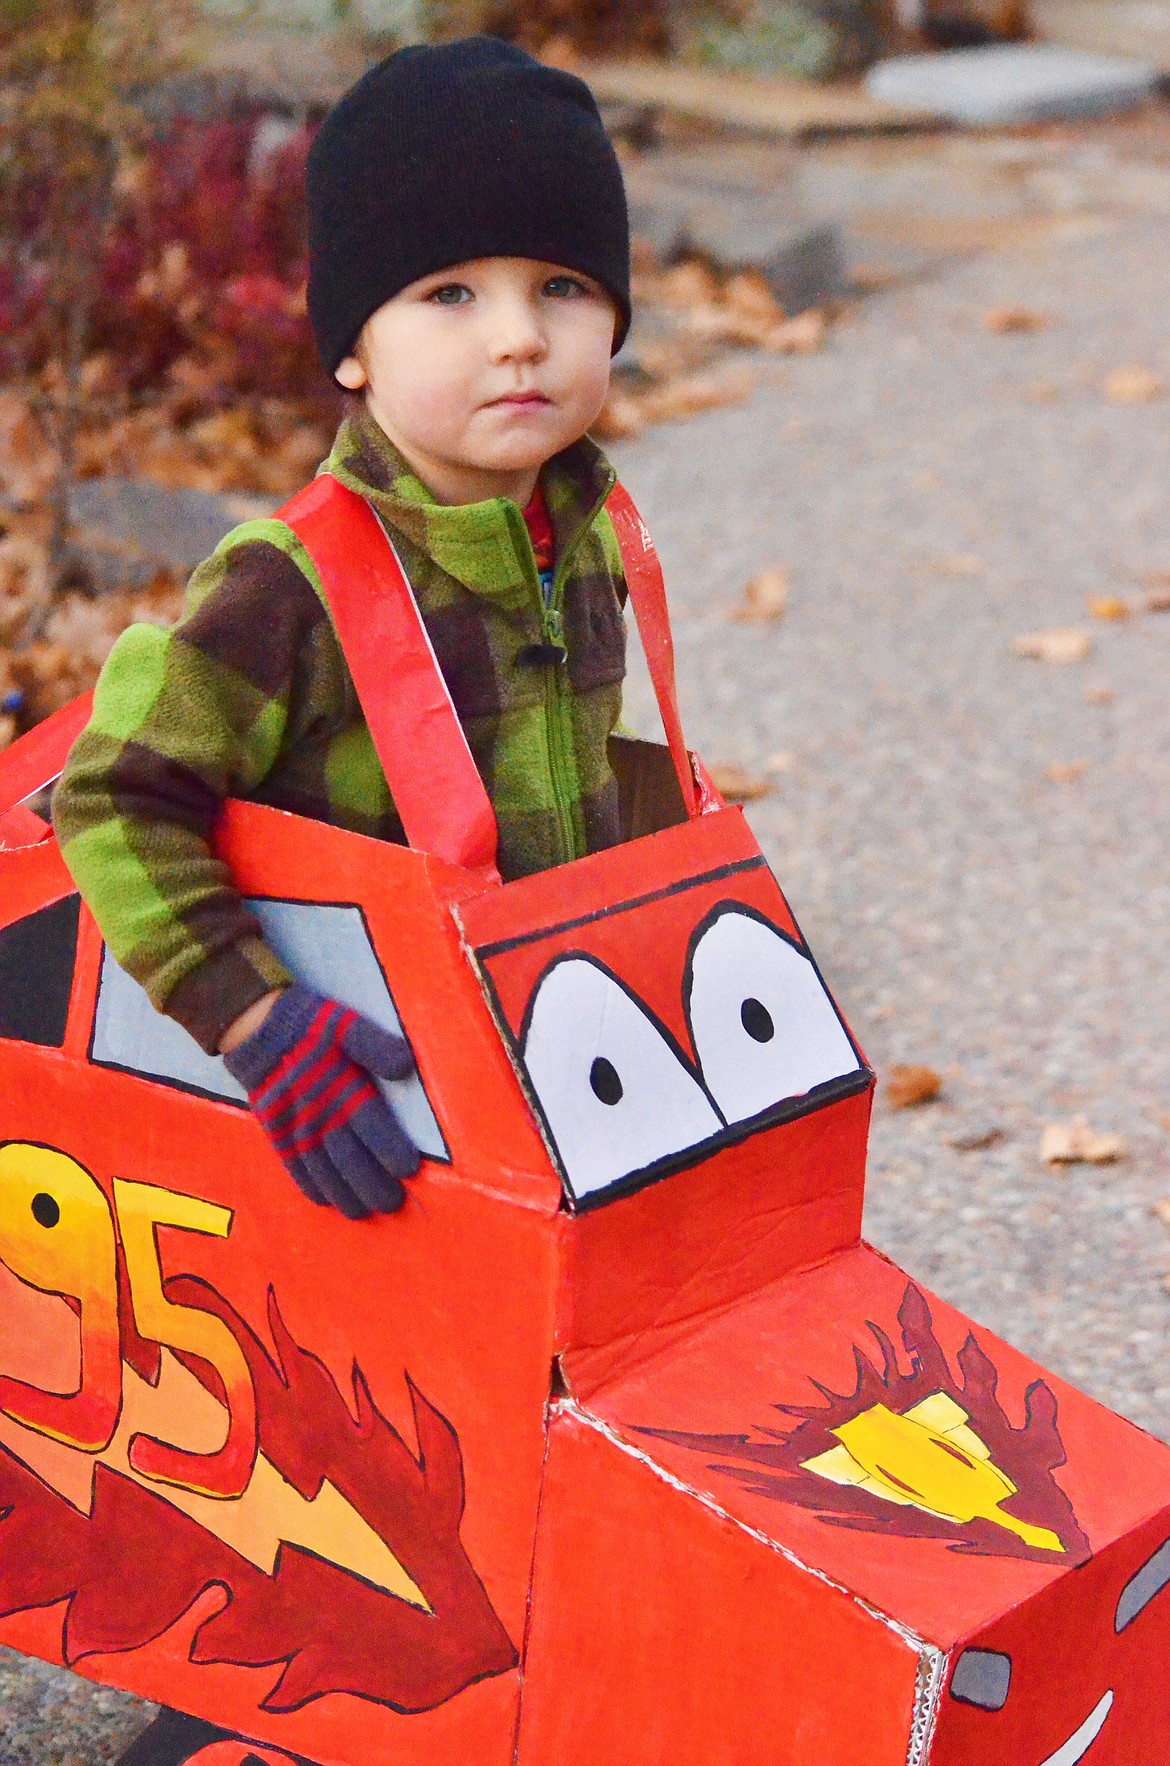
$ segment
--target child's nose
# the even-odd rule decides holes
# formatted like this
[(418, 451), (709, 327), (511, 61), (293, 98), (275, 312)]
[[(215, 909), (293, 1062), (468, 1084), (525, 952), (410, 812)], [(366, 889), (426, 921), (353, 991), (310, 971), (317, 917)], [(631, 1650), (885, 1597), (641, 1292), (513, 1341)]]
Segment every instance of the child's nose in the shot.
[(547, 352), (547, 339), (540, 316), (531, 303), (517, 300), (502, 304), (495, 318), (492, 341), (495, 358), (500, 361), (514, 360), (529, 361), (541, 359)]

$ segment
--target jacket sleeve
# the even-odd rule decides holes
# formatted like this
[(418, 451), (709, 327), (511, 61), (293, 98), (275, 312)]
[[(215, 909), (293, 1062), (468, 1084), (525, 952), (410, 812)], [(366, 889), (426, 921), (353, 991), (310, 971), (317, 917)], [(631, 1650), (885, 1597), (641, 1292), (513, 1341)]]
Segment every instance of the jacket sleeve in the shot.
[(326, 615), (314, 588), (314, 568), (296, 537), (280, 522), (263, 520), (235, 530), (192, 577), (184, 617), (173, 630), (136, 624), (120, 636), (99, 678), (92, 719), (75, 744), (53, 798), (53, 819), (65, 861), (115, 958), (145, 987), (156, 1007), (179, 1021), (206, 1050), (215, 1053), (224, 1030), (249, 1005), (290, 978), (210, 846), (211, 830), (226, 797), (253, 793), (278, 759), (299, 672), (313, 630)]

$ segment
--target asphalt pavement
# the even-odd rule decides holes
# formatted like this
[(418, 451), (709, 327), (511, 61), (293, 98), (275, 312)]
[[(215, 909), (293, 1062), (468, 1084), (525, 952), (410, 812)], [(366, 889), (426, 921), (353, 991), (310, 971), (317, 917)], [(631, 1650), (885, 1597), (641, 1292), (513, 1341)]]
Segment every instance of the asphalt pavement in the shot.
[[(687, 735), (707, 758), (741, 765), (774, 786), (747, 811), (844, 1011), (881, 1075), (895, 1062), (926, 1062), (944, 1077), (938, 1102), (893, 1112), (880, 1092), (872, 1140), (866, 1234), (922, 1282), (1139, 1424), (1170, 1438), (1170, 1232), (1150, 1211), (1170, 1190), (1170, 611), (1105, 622), (1089, 616), (1088, 600), (1111, 595), (1143, 608), (1147, 573), (1170, 570), (1170, 394), (1122, 404), (1105, 397), (1106, 376), (1131, 365), (1169, 383), (1166, 166), (1153, 148), (1120, 153), (1099, 135), (1085, 146), (961, 149), (990, 193), (980, 209), (949, 142), (909, 149), (831, 149), (810, 164), (820, 203), (866, 233), (882, 286), (835, 325), (821, 354), (757, 362), (751, 402), (653, 431), (613, 453), (658, 540), (671, 589)], [(131, 1701), (0, 1653), (0, 1766), (93, 1766), (112, 1759), (148, 1713)], [(1038, 1155), (1043, 1125), (1080, 1114), (1128, 1143), (1121, 1163), (1052, 1169)], [(779, 564), (792, 573), (789, 613), (775, 625), (747, 626), (729, 618), (750, 575)], [(1021, 633), (1072, 625), (1092, 633), (1089, 659), (1057, 667), (1013, 653)], [(1044, 319), (1032, 330), (989, 332), (987, 313), (1007, 306)], [(645, 682), (632, 682), (633, 721), (650, 726)]]

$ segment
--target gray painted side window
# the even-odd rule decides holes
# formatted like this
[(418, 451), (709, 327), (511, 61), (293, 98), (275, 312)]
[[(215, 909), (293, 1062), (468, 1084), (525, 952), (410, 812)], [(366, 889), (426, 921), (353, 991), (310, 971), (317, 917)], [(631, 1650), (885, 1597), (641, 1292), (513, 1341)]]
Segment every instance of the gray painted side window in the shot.
[[(403, 1034), (400, 1020), (359, 908), (352, 906), (294, 903), (261, 898), (248, 900), (270, 944), (297, 978), (326, 996), (340, 1000), (384, 1028)], [(244, 1104), (246, 1095), (218, 1057), (208, 1056), (178, 1024), (155, 1010), (143, 988), (123, 970), (106, 948), (104, 952), (91, 1050), (92, 1061), (228, 1101)], [(418, 1147), (431, 1159), (446, 1160), (450, 1156), (417, 1072), (403, 1081), (377, 1082)]]

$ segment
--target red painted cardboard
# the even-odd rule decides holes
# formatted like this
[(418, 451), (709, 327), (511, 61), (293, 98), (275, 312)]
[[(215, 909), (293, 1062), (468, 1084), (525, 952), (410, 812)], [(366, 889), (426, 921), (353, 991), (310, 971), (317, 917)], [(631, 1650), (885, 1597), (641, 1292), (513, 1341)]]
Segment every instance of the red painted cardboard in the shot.
[[(475, 799), (458, 744), (445, 729), (450, 802), (404, 793), (417, 850), (389, 846), (254, 805), (228, 805), (215, 840), (273, 940), (305, 978), (409, 1037), (419, 1074), (395, 1095), (426, 1155), (401, 1215), (355, 1225), (301, 1197), (221, 1068), (151, 1010), (80, 907), (51, 833), (24, 802), (57, 774), (81, 716), (71, 707), (0, 758), (0, 1486), (0, 1640), (234, 1729), (261, 1759), (357, 1766), (589, 1762), (1003, 1766), (1170, 1762), (1170, 1452), (925, 1293), (859, 1238), (872, 1077), (740, 812), (725, 808), (680, 743), (669, 642), (644, 531), (619, 509), (630, 577), (675, 752), (616, 744), (629, 842), (545, 875), (499, 884), (479, 809), (462, 828), (450, 803)], [(419, 694), (360, 670), (364, 697), (403, 688), (387, 770), (396, 795), (413, 716), (441, 719), (442, 695), (417, 667)], [(386, 629), (409, 635), (413, 602), (383, 556)], [(201, 1766), (243, 1766), (249, 1747), (203, 1749)], [(343, 597), (330, 599), (348, 653), (361, 647)]]

